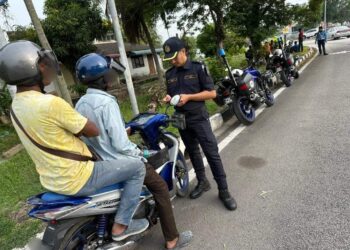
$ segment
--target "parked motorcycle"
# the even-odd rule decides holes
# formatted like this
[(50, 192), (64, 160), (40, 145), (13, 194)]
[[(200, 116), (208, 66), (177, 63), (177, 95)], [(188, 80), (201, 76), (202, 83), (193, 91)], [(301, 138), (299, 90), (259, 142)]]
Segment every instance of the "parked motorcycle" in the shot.
[(223, 59), (228, 71), (228, 77), (216, 83), (216, 87), (217, 96), (214, 100), (219, 106), (228, 105), (232, 113), (236, 115), (237, 119), (244, 125), (249, 125), (253, 123), (255, 119), (255, 109), (264, 102), (269, 107), (274, 104), (274, 97), (268, 86), (268, 80), (266, 75), (261, 73), (252, 65), (243, 70), (236, 69), (232, 71), (225, 56), (225, 51), (220, 49), (220, 55)]
[(293, 54), (290, 53), (285, 50), (280, 49), (276, 49), (273, 53), (273, 54), (270, 58), (267, 64), (266, 69), (268, 72), (268, 74), (273, 74), (276, 78), (278, 82), (281, 81), (286, 87), (290, 87), (292, 83), (292, 80), (298, 78), (299, 74), (298, 70), (296, 66), (296, 61), (298, 60), (295, 60)]
[[(136, 245), (137, 240), (143, 237), (145, 233), (130, 237), (124, 241), (114, 242), (111, 238), (111, 229), (113, 224), (114, 216), (117, 210), (123, 187), (123, 183), (117, 183), (99, 190), (94, 194), (87, 197), (75, 197), (49, 192), (39, 194), (28, 199), (28, 203), (35, 207), (29, 212), (29, 216), (45, 221), (47, 224), (43, 238), (43, 242), (54, 249), (64, 250), (79, 249), (113, 249), (117, 250), (126, 249), (133, 249)], [(184, 158), (179, 148), (179, 142), (176, 136), (164, 129), (170, 123), (179, 128), (185, 128), (185, 122), (184, 117), (177, 115), (170, 117), (166, 114), (154, 113), (143, 113), (138, 115), (125, 126), (131, 128), (132, 133), (139, 133), (143, 139), (145, 144), (151, 154), (148, 160), (156, 169), (157, 173), (165, 180), (168, 186), (171, 197), (180, 196), (184, 196), (188, 193), (189, 183), (188, 169)], [(140, 201), (133, 218), (147, 218), (151, 227), (157, 223), (157, 211), (154, 199), (151, 193), (144, 186), (140, 195)], [(171, 101), (171, 105), (175, 106), (180, 100), (180, 96), (174, 96)]]

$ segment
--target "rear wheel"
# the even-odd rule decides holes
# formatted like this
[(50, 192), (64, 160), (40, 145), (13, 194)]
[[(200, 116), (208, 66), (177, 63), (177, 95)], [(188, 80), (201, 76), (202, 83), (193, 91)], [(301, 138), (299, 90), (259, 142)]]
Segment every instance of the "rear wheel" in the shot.
[(76, 224), (68, 230), (63, 239), (60, 245), (53, 248), (56, 250), (65, 250), (88, 249), (95, 249), (97, 246), (97, 241), (96, 224), (94, 218), (90, 217), (86, 217), (88, 218), (83, 218), (80, 222)]
[(234, 97), (231, 106), (231, 108), (233, 112), (241, 123), (245, 125), (249, 125), (253, 123), (255, 119), (255, 109), (251, 104), (249, 98), (245, 96), (241, 96), (237, 97)]
[(280, 73), (281, 79), (283, 83), (286, 87), (290, 87), (291, 85), (291, 80), (289, 79), (284, 71), (281, 71)]
[(269, 107), (273, 106), (275, 102), (275, 99), (273, 94), (270, 89), (265, 89), (265, 98), (266, 96), (265, 104)]

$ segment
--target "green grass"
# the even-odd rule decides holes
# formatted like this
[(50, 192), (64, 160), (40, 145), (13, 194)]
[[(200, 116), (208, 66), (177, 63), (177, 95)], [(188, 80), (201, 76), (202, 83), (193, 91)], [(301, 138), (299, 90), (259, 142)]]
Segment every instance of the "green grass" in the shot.
[(296, 56), (300, 56), (301, 57), (305, 55), (309, 52), (310, 48), (308, 46), (304, 46), (304, 50), (301, 52), (295, 53)]
[(0, 164), (0, 183), (1, 187), (0, 192), (0, 245), (2, 250), (10, 249), (23, 246), (27, 243), (29, 239), (42, 230), (42, 223), (38, 220), (30, 219), (27, 215), (28, 209), (31, 209), (25, 203), (26, 199), (33, 194), (40, 193), (43, 189), (40, 184), (38, 176), (35, 169), (34, 164), (26, 152), (22, 151), (11, 159)]
[(14, 128), (10, 125), (6, 125), (0, 124), (0, 158), (2, 153), (19, 143), (20, 143), (19, 139), (16, 133)]

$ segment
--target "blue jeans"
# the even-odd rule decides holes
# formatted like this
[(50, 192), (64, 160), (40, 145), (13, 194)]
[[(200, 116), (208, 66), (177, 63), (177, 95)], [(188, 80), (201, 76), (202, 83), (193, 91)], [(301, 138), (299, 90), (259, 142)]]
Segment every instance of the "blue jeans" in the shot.
[(129, 158), (127, 159), (110, 160), (95, 162), (93, 171), (89, 179), (82, 189), (76, 194), (73, 196), (86, 196), (93, 195), (98, 190), (104, 187), (115, 184), (120, 182), (124, 182), (124, 188), (122, 192), (119, 206), (115, 218), (115, 223), (125, 225), (129, 225), (138, 203), (143, 184), (146, 171), (144, 163), (141, 160)]

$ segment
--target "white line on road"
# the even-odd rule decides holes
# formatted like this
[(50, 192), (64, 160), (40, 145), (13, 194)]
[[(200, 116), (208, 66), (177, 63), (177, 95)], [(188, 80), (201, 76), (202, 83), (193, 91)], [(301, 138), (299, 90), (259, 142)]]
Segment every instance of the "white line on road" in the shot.
[[(247, 126), (241, 124), (236, 128), (228, 135), (218, 144), (219, 152), (220, 152), (232, 142), (238, 135), (244, 131)], [(310, 64), (317, 56), (317, 52), (314, 57), (299, 70), (300, 75)], [(196, 177), (193, 167), (189, 172), (189, 179), (191, 183)], [(284, 87), (281, 87), (281, 88), (277, 90), (274, 94), (275, 99), (286, 89), (288, 88)], [(263, 105), (257, 110), (256, 111), (256, 117), (257, 117), (265, 110), (266, 106), (267, 105)], [(207, 159), (203, 156), (203, 161), (205, 166), (209, 165), (208, 164)]]

